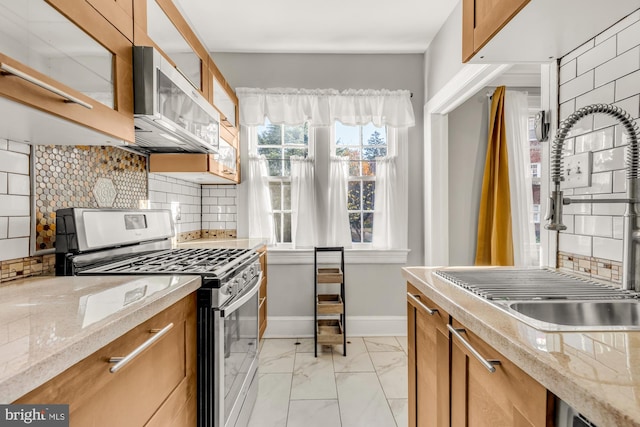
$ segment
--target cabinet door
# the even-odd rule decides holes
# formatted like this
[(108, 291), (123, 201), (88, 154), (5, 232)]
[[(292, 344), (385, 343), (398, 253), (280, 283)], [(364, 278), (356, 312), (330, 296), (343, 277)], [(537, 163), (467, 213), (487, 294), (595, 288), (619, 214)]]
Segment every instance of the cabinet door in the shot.
[(531, 0), (463, 0), (462, 43), (462, 56), (463, 62), (467, 61), (479, 50)]
[[(195, 293), (184, 298), (76, 364), (33, 391), (19, 399), (14, 403), (69, 404), (70, 427), (126, 427), (153, 426), (190, 427), (196, 425), (197, 408), (196, 397), (197, 382), (196, 373), (196, 302)], [(119, 370), (111, 374), (112, 364), (108, 362), (111, 357), (121, 357), (130, 353), (156, 333), (164, 329), (168, 330), (152, 344)]]
[[(456, 427), (476, 426), (481, 427), (509, 426), (524, 427), (545, 427), (550, 417), (552, 400), (544, 387), (474, 334), (465, 329), (463, 325), (454, 320), (452, 326), (458, 330), (462, 338), (485, 360), (498, 360), (501, 365), (496, 365), (493, 373), (489, 371), (460, 339), (452, 335), (451, 342), (451, 426)], [(459, 331), (464, 328), (465, 332)]]
[(132, 0), (86, 0), (130, 41), (133, 42), (133, 5)]
[(0, 77), (0, 95), (13, 100), (130, 142), (134, 142), (131, 42), (86, 1), (54, 0), (28, 0), (20, 2), (9, 0), (0, 0), (0, 62), (3, 66), (3, 72)]
[[(419, 292), (412, 285), (408, 284), (407, 289), (408, 328), (409, 402), (409, 427), (444, 427), (449, 425), (449, 343), (447, 326), (449, 315)], [(434, 313), (430, 314), (420, 303), (422, 303)]]

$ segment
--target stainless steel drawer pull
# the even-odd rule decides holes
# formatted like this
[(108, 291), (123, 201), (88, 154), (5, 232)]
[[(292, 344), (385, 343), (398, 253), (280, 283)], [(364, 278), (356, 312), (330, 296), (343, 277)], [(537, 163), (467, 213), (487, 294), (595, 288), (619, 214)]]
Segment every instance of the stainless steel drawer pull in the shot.
[(423, 303), (422, 303), (420, 299), (420, 295), (414, 295), (410, 293), (407, 293), (407, 296), (424, 309), (428, 314), (432, 316), (438, 312), (438, 309), (432, 309), (428, 307)]
[(130, 362), (141, 353), (164, 336), (167, 332), (173, 328), (174, 324), (170, 323), (165, 327), (161, 329), (152, 329), (148, 332), (155, 334), (152, 336), (126, 356), (124, 357), (112, 357), (107, 361), (110, 363), (116, 363), (108, 370), (112, 373), (115, 373), (123, 367)]
[(4, 75), (9, 74), (20, 78), (37, 86), (53, 93), (65, 99), (65, 102), (78, 104), (88, 109), (93, 109), (93, 106), (55, 87), (19, 70), (4, 63), (0, 63), (0, 69)]
[(454, 336), (463, 344), (466, 349), (470, 351), (475, 358), (491, 373), (494, 373), (496, 370), (495, 366), (502, 363), (498, 360), (488, 360), (483, 357), (469, 342), (462, 337), (461, 333), (466, 333), (466, 330), (462, 328), (457, 329), (450, 325), (447, 325), (447, 327), (452, 334)]

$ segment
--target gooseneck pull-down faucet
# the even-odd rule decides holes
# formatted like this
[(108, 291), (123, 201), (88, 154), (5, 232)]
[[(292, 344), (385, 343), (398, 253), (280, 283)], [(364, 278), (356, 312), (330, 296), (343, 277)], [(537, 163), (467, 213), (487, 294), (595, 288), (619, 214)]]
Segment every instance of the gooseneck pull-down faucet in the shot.
[[(562, 223), (562, 209), (563, 205), (574, 203), (626, 203), (626, 210), (624, 215), (623, 252), (623, 271), (622, 288), (640, 292), (640, 249), (640, 227), (638, 223), (638, 205), (640, 201), (639, 164), (638, 127), (626, 111), (616, 106), (604, 104), (596, 104), (584, 107), (574, 112), (561, 123), (554, 139), (551, 149), (550, 169), (553, 186), (548, 206), (545, 229), (558, 231), (566, 230), (566, 226)], [(588, 115), (600, 113), (612, 116), (621, 123), (628, 138), (628, 144), (626, 152), (626, 165), (627, 197), (623, 199), (597, 199), (587, 200), (564, 198), (560, 185), (563, 178), (563, 150), (564, 142), (570, 130), (579, 120)]]

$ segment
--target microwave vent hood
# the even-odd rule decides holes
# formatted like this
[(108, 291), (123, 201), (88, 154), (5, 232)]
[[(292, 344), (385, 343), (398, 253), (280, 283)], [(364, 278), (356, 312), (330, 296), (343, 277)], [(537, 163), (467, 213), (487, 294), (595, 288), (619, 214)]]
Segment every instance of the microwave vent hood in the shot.
[(154, 48), (145, 46), (134, 46), (133, 51), (134, 79), (134, 104), (135, 146), (129, 147), (144, 153), (167, 152), (217, 153), (219, 148), (220, 115), (214, 107), (193, 87), (189, 81)]

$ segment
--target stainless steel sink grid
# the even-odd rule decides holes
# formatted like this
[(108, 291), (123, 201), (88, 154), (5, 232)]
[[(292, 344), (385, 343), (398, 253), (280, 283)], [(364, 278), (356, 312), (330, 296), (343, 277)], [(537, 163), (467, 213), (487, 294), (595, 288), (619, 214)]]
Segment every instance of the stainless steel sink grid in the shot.
[(464, 288), (483, 298), (494, 301), (561, 300), (575, 299), (584, 300), (601, 300), (637, 298), (637, 294), (631, 291), (575, 277), (548, 269), (541, 269), (477, 270), (461, 270), (436, 270), (436, 275), (451, 283)]
[(491, 269), (481, 270), (459, 269), (437, 270), (434, 274), (450, 283), (456, 285), (490, 302), (510, 315), (537, 329), (547, 331), (585, 331), (640, 330), (640, 294), (627, 290), (547, 269)]

